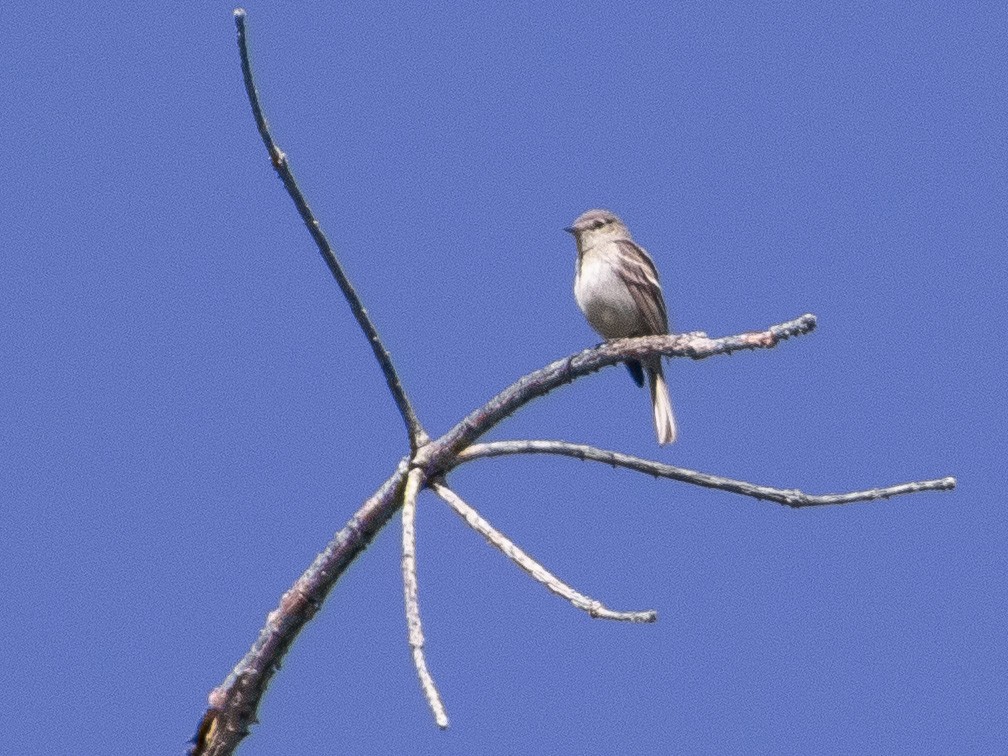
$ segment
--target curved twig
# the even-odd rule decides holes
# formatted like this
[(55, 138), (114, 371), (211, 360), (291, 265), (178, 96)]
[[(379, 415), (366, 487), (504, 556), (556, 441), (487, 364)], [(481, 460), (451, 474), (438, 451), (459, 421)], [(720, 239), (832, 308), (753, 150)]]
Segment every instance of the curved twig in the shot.
[(434, 491), (473, 529), (484, 537), (491, 545), (498, 549), (534, 579), (555, 594), (563, 598), (592, 617), (620, 621), (650, 623), (657, 620), (657, 612), (653, 610), (635, 611), (615, 611), (607, 608), (600, 602), (578, 592), (559, 579), (521, 549), (502, 533), (497, 530), (450, 488), (443, 483), (436, 481), (430, 484)]
[(415, 468), (409, 472), (403, 495), (402, 524), (402, 567), (405, 609), (407, 620), (409, 645), (422, 690), (438, 726), (444, 730), (449, 724), (445, 708), (432, 676), (428, 669), (424, 653), (424, 638), (420, 615), (416, 566), (416, 549), (415, 524), (417, 499), (423, 480), (422, 470)]
[(517, 440), (476, 444), (460, 452), (455, 459), (455, 466), (474, 459), (523, 454), (547, 454), (571, 457), (585, 461), (593, 461), (704, 487), (732, 492), (758, 499), (772, 501), (793, 508), (847, 504), (885, 499), (900, 495), (929, 491), (952, 490), (957, 483), (954, 477), (905, 483), (887, 487), (839, 494), (817, 495), (808, 494), (796, 489), (780, 489), (762, 486), (669, 465), (591, 446), (551, 440)]
[(413, 450), (428, 442), (429, 438), (422, 426), (406, 394), (391, 358), (355, 289), (347, 276), (294, 178), (286, 155), (276, 144), (262, 110), (253, 76), (247, 40), (244, 9), (238, 8), (234, 12), (244, 83), (257, 127), (272, 163), (352, 311), (354, 316), (370, 345), (409, 433), (410, 443)]

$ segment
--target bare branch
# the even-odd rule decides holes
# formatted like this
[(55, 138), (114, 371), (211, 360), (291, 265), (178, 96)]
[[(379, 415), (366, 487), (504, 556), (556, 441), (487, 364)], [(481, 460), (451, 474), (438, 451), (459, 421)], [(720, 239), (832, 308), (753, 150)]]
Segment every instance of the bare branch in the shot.
[(191, 752), (195, 754), (230, 754), (247, 734), (266, 688), (297, 635), (321, 606), (335, 582), (404, 502), (403, 537), (404, 592), (412, 653), (424, 691), (439, 726), (447, 727), (448, 719), (424, 660), (415, 565), (415, 506), (420, 487), (432, 479), (439, 494), (474, 528), (546, 586), (593, 616), (634, 621), (653, 621), (654, 612), (613, 612), (560, 582), (497, 531), (438, 480), (438, 476), (467, 460), (523, 453), (549, 453), (608, 463), (659, 476), (775, 501), (794, 507), (863, 501), (919, 491), (951, 489), (956, 484), (952, 478), (830, 496), (810, 496), (800, 492), (762, 487), (566, 442), (535, 441), (472, 445), (480, 436), (528, 402), (582, 376), (628, 359), (640, 359), (657, 354), (697, 359), (746, 349), (769, 348), (789, 337), (809, 333), (817, 323), (811, 314), (761, 331), (714, 339), (700, 333), (648, 337), (609, 342), (557, 361), (522, 378), (462, 420), (446, 434), (432, 443), (424, 430), (404, 390), (388, 352), (296, 182), (285, 154), (276, 145), (262, 110), (253, 78), (243, 9), (234, 10), (244, 82), (257, 127), (276, 170), (370, 344), (409, 433), (411, 453), (381, 487), (359, 509), (281, 599), (278, 607), (270, 613), (255, 643), (218, 688), (212, 691)]
[(424, 695), (431, 709), (438, 726), (443, 729), (447, 728), (449, 723), (445, 708), (432, 676), (428, 670), (423, 650), (424, 642), (419, 606), (416, 561), (415, 523), (417, 499), (423, 479), (422, 471), (414, 467), (409, 473), (403, 496), (402, 524), (402, 566), (405, 606), (411, 652)]
[(887, 487), (840, 494), (811, 495), (795, 489), (777, 489), (681, 468), (612, 451), (562, 441), (540, 440), (519, 440), (476, 444), (463, 450), (456, 457), (455, 466), (474, 459), (522, 454), (548, 454), (564, 456), (626, 468), (651, 475), (775, 502), (794, 508), (845, 504), (885, 499), (900, 495), (929, 491), (952, 490), (957, 483), (954, 477), (906, 483)]
[[(223, 683), (210, 694), (209, 704), (195, 739), (194, 754), (229, 754), (248, 732), (262, 696), (274, 672), (296, 636), (321, 605), (333, 584), (399, 507), (409, 461), (403, 460), (391, 478), (365, 503), (282, 598), (278, 609), (271, 613), (256, 642)], [(702, 334), (693, 334), (621, 340), (607, 343), (557, 361), (517, 381), (481, 408), (474, 411), (445, 435), (414, 450), (412, 466), (422, 469), (427, 480), (458, 465), (457, 452), (529, 401), (579, 377), (632, 357), (637, 358), (657, 353), (673, 356), (687, 356), (695, 359), (747, 349), (771, 347), (785, 338), (809, 332), (815, 326), (815, 317), (808, 315), (761, 331), (711, 340)], [(244, 14), (235, 13), (241, 39)]]
[(503, 553), (530, 576), (549, 590), (595, 618), (634, 622), (653, 622), (658, 618), (655, 610), (619, 612), (608, 609), (600, 602), (578, 592), (560, 580), (522, 550), (502, 533), (498, 531), (444, 483), (434, 481), (432, 488), (469, 526), (482, 535), (493, 546)]
[(277, 608), (270, 612), (257, 640), (220, 686), (209, 694), (209, 704), (194, 740), (192, 754), (219, 756), (232, 753), (256, 719), (259, 703), (273, 675), (296, 637), (321, 606), (332, 587), (357, 555), (361, 553), (399, 507), (408, 468), (404, 459), (390, 478), (364, 503), (281, 599)]
[(639, 360), (657, 354), (669, 357), (688, 357), (695, 359), (759, 348), (770, 348), (791, 337), (806, 334), (814, 330), (816, 323), (815, 315), (807, 314), (796, 319), (759, 331), (712, 339), (703, 334), (682, 334), (614, 340), (559, 360), (518, 380), (477, 410), (473, 411), (434, 444), (420, 451), (415, 460), (416, 464), (425, 467), (430, 479), (444, 471), (443, 465), (502, 420), (530, 401), (578, 378), (630, 358)]
[(238, 8), (234, 12), (244, 83), (257, 127), (275, 169), (292, 199), (301, 217), (349, 305), (377, 360), (409, 433), (411, 447), (414, 451), (429, 440), (406, 394), (391, 358), (361, 301), (301, 191), (292, 172), (286, 155), (275, 143), (261, 106), (253, 76), (247, 40), (245, 9)]

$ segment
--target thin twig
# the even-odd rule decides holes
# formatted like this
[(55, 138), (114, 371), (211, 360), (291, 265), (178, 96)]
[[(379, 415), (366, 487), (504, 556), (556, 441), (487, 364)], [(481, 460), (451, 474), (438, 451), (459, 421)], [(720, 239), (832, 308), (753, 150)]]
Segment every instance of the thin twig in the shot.
[(423, 479), (422, 471), (414, 467), (408, 475), (403, 496), (402, 523), (402, 567), (405, 607), (411, 652), (423, 692), (439, 728), (446, 729), (449, 724), (446, 711), (432, 676), (428, 670), (423, 649), (424, 641), (420, 614), (418, 594), (418, 583), (416, 571), (416, 552), (415, 523), (417, 499)]
[(502, 533), (497, 530), (444, 483), (434, 481), (432, 488), (469, 526), (482, 535), (492, 545), (503, 553), (530, 576), (549, 590), (595, 618), (633, 622), (653, 622), (658, 618), (655, 610), (621, 612), (608, 609), (600, 602), (578, 592), (566, 584), (528, 555)]
[(668, 357), (687, 357), (698, 359), (745, 350), (773, 347), (785, 339), (811, 332), (816, 326), (816, 316), (807, 314), (796, 319), (759, 331), (713, 339), (698, 333), (643, 337), (611, 341), (559, 360), (518, 380), (478, 409), (473, 411), (433, 444), (419, 451), (414, 460), (416, 465), (424, 467), (430, 479), (444, 472), (444, 464), (494, 426), (530, 401), (580, 377), (631, 358), (639, 360), (658, 354)]
[(277, 172), (349, 305), (377, 360), (408, 431), (412, 451), (428, 442), (429, 438), (422, 426), (406, 394), (391, 358), (367, 312), (301, 191), (291, 170), (287, 157), (275, 142), (261, 106), (253, 76), (247, 40), (245, 9), (238, 8), (234, 12), (244, 83), (255, 121), (274, 168)]
[(929, 491), (952, 490), (957, 483), (954, 477), (905, 483), (887, 487), (839, 494), (813, 495), (794, 489), (778, 489), (698, 472), (595, 447), (561, 441), (545, 440), (517, 440), (476, 444), (460, 452), (456, 458), (456, 466), (473, 459), (522, 454), (547, 454), (564, 456), (621, 467), (656, 476), (775, 502), (794, 508), (845, 504), (885, 499), (900, 495)]

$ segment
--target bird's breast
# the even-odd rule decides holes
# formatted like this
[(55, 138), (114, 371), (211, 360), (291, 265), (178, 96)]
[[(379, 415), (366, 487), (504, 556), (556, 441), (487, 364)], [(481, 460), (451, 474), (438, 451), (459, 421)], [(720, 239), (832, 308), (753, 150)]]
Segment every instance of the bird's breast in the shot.
[(640, 318), (635, 300), (625, 283), (607, 259), (601, 255), (586, 254), (583, 258), (575, 279), (574, 294), (579, 307), (594, 330), (606, 339), (622, 338), (638, 335), (640, 331)]

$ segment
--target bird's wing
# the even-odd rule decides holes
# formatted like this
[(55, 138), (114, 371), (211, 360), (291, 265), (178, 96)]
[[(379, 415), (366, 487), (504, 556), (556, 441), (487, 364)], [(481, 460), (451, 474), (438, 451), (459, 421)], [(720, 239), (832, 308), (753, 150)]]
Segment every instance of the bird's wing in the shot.
[(616, 268), (632, 296), (644, 319), (647, 330), (639, 335), (658, 335), (668, 333), (668, 317), (657, 270), (653, 261), (644, 249), (628, 238), (616, 241), (620, 256), (620, 263)]

